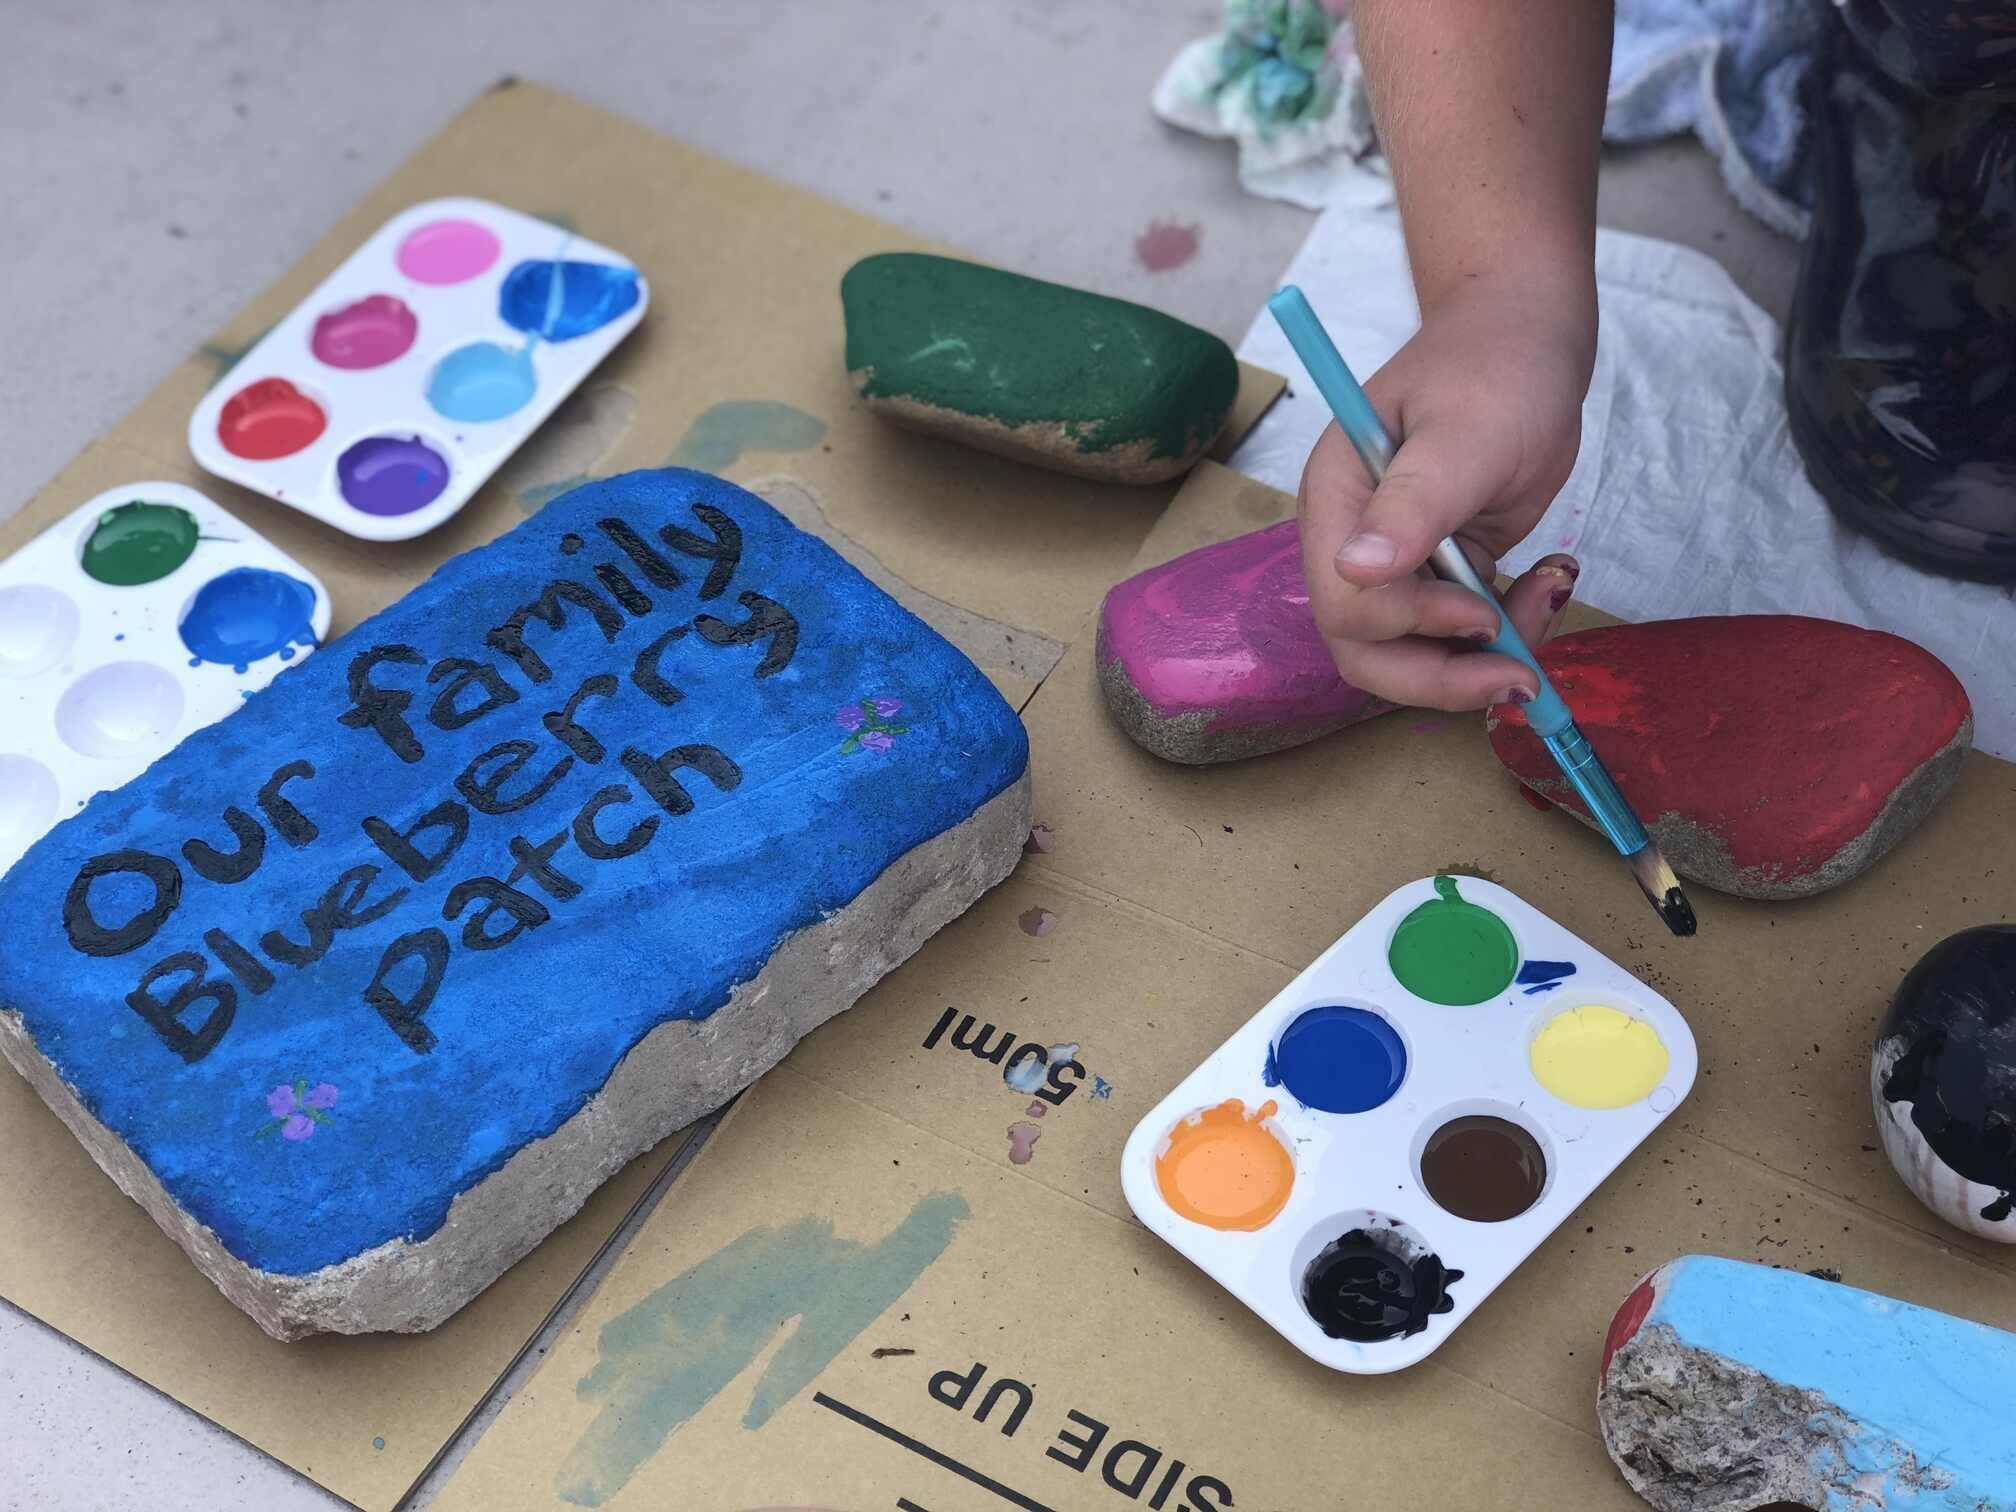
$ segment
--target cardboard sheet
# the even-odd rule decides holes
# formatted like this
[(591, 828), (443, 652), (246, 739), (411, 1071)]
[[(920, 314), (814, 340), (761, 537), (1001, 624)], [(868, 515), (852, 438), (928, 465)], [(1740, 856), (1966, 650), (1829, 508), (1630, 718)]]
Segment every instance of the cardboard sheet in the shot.
[[(1176, 488), (1124, 489), (1070, 480), (881, 425), (859, 409), (843, 367), (838, 278), (858, 256), (887, 249), (949, 250), (663, 138), (534, 85), (517, 83), (487, 92), (334, 227), (281, 281), (251, 298), (241, 315), (0, 527), (3, 556), (83, 500), (116, 484), (156, 478), (190, 483), (261, 530), (321, 576), (336, 605), (335, 634), (399, 597), (448, 556), (494, 538), (584, 476), (675, 462), (750, 481), (973, 656), (1019, 706), (1056, 664), (1084, 609), (1127, 564)], [(454, 192), (490, 197), (621, 246), (653, 279), (651, 317), (447, 527), (392, 547), (360, 542), (195, 469), (183, 440), (190, 409), (248, 347), (383, 220), (413, 201)], [(273, 1343), (226, 1303), (112, 1184), (12, 1071), (0, 1067), (0, 1295), (353, 1501), (374, 1508), (393, 1504), (481, 1399), (670, 1157), (669, 1142), (611, 1183), (581, 1214), (449, 1325), (424, 1338)], [(1248, 367), (1220, 451), (1230, 451), (1282, 388), (1279, 378)]]
[[(782, 1504), (848, 1510), (1151, 1506), (1176, 1458), (1186, 1464), (1161, 1506), (1214, 1507), (1198, 1472), (1225, 1482), (1231, 1507), (1281, 1509), (1349, 1504), (1368, 1485), (1384, 1508), (1625, 1509), (1636, 1505), (1595, 1438), (1594, 1373), (1608, 1319), (1642, 1273), (1675, 1253), (1704, 1251), (1841, 1274), (1850, 1283), (2005, 1327), (2016, 1327), (2013, 1257), (1939, 1226), (1903, 1189), (1874, 1148), (1865, 1077), (1875, 1017), (1910, 960), (1941, 936), (2007, 908), (1990, 870), (2016, 837), (2016, 769), (1981, 758), (1925, 831), (1856, 886), (1809, 902), (1768, 907), (1701, 895), (1701, 937), (1669, 943), (1617, 865), (1562, 816), (1534, 814), (1495, 765), (1477, 720), (1404, 712), (1301, 751), (1212, 770), (1176, 770), (1137, 752), (1105, 719), (1082, 639), (1029, 707), (1040, 819), (1056, 842), (758, 1086), (658, 1207), (555, 1353), (471, 1451), (438, 1505), (665, 1506), (722, 1512)], [(1410, 877), (1449, 867), (1492, 874), (1658, 985), (1691, 1020), (1705, 1071), (1687, 1103), (1427, 1362), (1397, 1376), (1359, 1379), (1317, 1370), (1130, 1218), (1117, 1185), (1120, 1144), (1140, 1114), (1378, 896)], [(1216, 468), (1192, 476), (1141, 563), (1281, 517), (1288, 499)], [(772, 1254), (788, 1230), (836, 1269), (801, 1268), (734, 1345), (683, 1375), (731, 1293), (726, 1276)], [(1002, 1076), (1026, 1045), (1074, 1047), (1048, 1087), (1069, 1093), (1037, 1118)], [(932, 1243), (903, 1225), (940, 1192), (966, 1212), (949, 1226), (938, 1209)], [(1031, 1388), (1027, 1419), (1004, 1434), (1019, 1391), (1004, 1386), (984, 1423), (978, 1416), (1001, 1377)], [(861, 1288), (863, 1250), (905, 1261)], [(1060, 1432), (1087, 1437), (1108, 1427), (1089, 1470)]]

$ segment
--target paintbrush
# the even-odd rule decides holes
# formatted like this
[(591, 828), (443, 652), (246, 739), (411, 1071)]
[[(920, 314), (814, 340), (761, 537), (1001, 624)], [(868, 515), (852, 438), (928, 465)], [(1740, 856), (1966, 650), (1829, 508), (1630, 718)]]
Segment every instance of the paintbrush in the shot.
[[(1571, 712), (1504, 611), (1496, 595), (1453, 538), (1440, 542), (1428, 562), (1437, 577), (1469, 589), (1499, 610), (1499, 631), (1484, 649), (1523, 661), (1538, 677), (1538, 693), (1525, 709), (1528, 721), (1596, 823), (1628, 865), (1638, 885), (1672, 934), (1693, 936), (1698, 923), (1675, 874), (1573, 719)], [(1364, 464), (1375, 487), (1382, 482), (1396, 448), (1372, 406), (1299, 288), (1292, 285), (1281, 288), (1267, 304)]]

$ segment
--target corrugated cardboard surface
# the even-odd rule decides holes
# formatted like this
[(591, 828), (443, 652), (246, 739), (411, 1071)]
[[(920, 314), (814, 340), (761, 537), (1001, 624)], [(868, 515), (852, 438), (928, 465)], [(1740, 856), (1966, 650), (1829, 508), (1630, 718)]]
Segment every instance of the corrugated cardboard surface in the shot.
[[(847, 1015), (812, 1036), (745, 1100), (639, 1233), (565, 1340), (474, 1448), (441, 1496), (444, 1507), (599, 1505), (718, 1512), (781, 1504), (850, 1510), (1153, 1507), (1171, 1462), (1186, 1466), (1160, 1508), (1210, 1508), (1188, 1492), (1195, 1473), (1222, 1480), (1238, 1509), (1625, 1509), (1636, 1505), (1595, 1438), (1594, 1374), (1608, 1318), (1642, 1273), (1677, 1252), (1704, 1251), (1842, 1273), (1850, 1283), (2005, 1327), (2016, 1326), (2016, 1267), (2008, 1253), (1943, 1228), (1904, 1191), (1874, 1147), (1865, 1072), (1876, 1017), (1906, 965), (1941, 936), (2009, 912), (2016, 768), (1978, 758), (1928, 825), (1860, 883), (1798, 905), (1747, 905), (1696, 890), (1701, 936), (1669, 941), (1617, 863), (1573, 821), (1529, 809), (1491, 756), (1478, 718), (1403, 712), (1298, 751), (1214, 770), (1174, 769), (1136, 751), (1104, 716), (1083, 636), (1028, 708), (1040, 819), (1056, 841)], [(1118, 1187), (1118, 1152), (1134, 1119), (1369, 905), (1404, 880), (1445, 868), (1489, 872), (1655, 984), (1689, 1017), (1705, 1070), (1688, 1103), (1426, 1363), (1396, 1377), (1348, 1378), (1312, 1366), (1129, 1218)], [(844, 1281), (801, 1278), (803, 1322), (781, 1318), (748, 1355), (715, 1356), (714, 1388), (684, 1421), (659, 1394), (717, 1336), (669, 1309), (694, 1267), (805, 1220), (875, 1246), (933, 1193), (954, 1193), (970, 1210), (943, 1250), (873, 1322), (838, 1341), (818, 1325)], [(1140, 565), (1283, 516), (1292, 501), (1215, 467), (1196, 472), (1142, 551)], [(984, 1027), (1035, 1044), (1076, 1043), (1085, 1079), (1045, 1117), (1028, 1164), (1011, 1164), (1008, 1131), (1029, 1105), (971, 1045)], [(1086, 1420), (1143, 1447), (1080, 1471)], [(1032, 1406), (1010, 1434), (1011, 1387), (979, 1421), (990, 1386), (1004, 1376), (1029, 1386)], [(778, 1366), (816, 1343), (833, 1360), (800, 1387)], [(963, 1407), (949, 1377), (986, 1366)], [(1039, 908), (1054, 920), (1037, 936), (1021, 920)], [(969, 1048), (937, 1029), (949, 1009)]]
[[(3, 556), (99, 490), (148, 478), (185, 482), (209, 494), (313, 568), (332, 592), (337, 634), (399, 597), (447, 557), (496, 537), (578, 476), (668, 463), (703, 413), (726, 400), (786, 404), (824, 426), (818, 442), (789, 453), (752, 449), (715, 469), (737, 479), (788, 478), (787, 513), (830, 538), (857, 564), (962, 642), (1019, 705), (1051, 667), (1090, 602), (1122, 571), (1176, 488), (1120, 489), (1071, 480), (884, 427), (860, 410), (843, 368), (838, 283), (844, 268), (870, 251), (938, 250), (910, 235), (670, 141), (538, 87), (519, 83), (482, 96), (135, 410), (0, 527)], [(484, 196), (577, 228), (634, 258), (653, 283), (650, 317), (457, 518), (427, 538), (388, 547), (355, 541), (272, 502), (199, 473), (185, 452), (187, 415), (222, 371), (386, 218), (412, 202), (451, 193)], [(671, 1140), (614, 1180), (574, 1220), (452, 1322), (429, 1336), (272, 1343), (225, 1301), (113, 1185), (11, 1070), (0, 1073), (0, 1295), (354, 1502), (379, 1509), (401, 1498), (618, 1226), (678, 1146)], [(1281, 388), (1279, 378), (1247, 368), (1225, 445), (1234, 444)]]

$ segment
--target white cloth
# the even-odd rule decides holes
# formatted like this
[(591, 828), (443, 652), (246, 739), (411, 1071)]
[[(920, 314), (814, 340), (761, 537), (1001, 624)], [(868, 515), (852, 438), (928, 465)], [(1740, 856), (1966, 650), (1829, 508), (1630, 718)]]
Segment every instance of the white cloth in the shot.
[[(2016, 760), (2016, 589), (1954, 581), (1911, 568), (1839, 525), (1806, 478), (1788, 430), (1782, 394), (1778, 329), (1713, 260), (1690, 249), (1604, 230), (1596, 245), (1601, 331), (1578, 460), (1570, 479), (1531, 535), (1501, 565), (1515, 574), (1549, 551), (1572, 551), (1583, 563), (1577, 597), (1627, 620), (1778, 611), (1816, 616), (1894, 632), (1934, 652), (1959, 675), (1974, 702), (1977, 747)], [(1323, 214), (1282, 279), (1301, 285), (1355, 372), (1368, 377), (1411, 335), (1419, 320), (1397, 216), (1388, 210)], [(1240, 357), (1288, 376), (1290, 390), (1233, 455), (1232, 466), (1277, 488), (1294, 492), (1310, 448), (1330, 415), (1273, 320), (1263, 309), (1238, 349)]]

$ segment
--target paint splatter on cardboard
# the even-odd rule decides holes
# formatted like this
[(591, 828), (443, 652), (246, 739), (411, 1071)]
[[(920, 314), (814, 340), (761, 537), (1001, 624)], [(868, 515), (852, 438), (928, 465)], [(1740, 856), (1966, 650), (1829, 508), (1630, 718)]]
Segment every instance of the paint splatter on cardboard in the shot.
[(1133, 242), (1136, 261), (1149, 272), (1169, 271), (1189, 263), (1198, 253), (1201, 243), (1201, 225), (1194, 223), (1187, 225), (1173, 221), (1156, 219)]

